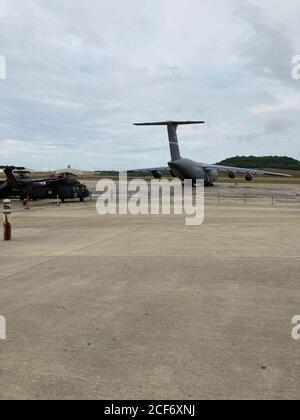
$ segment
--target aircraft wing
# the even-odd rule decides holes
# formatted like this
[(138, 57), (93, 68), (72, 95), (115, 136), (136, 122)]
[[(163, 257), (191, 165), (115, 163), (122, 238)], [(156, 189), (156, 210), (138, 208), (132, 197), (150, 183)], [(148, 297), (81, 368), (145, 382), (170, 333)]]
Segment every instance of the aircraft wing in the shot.
[(146, 168), (130, 170), (126, 171), (130, 174), (131, 173), (135, 173), (148, 172), (152, 174), (154, 178), (161, 178), (162, 174), (160, 173), (165, 172), (170, 172), (170, 168), (168, 167), (157, 167), (155, 168)]
[(242, 174), (260, 175), (263, 176), (284, 177), (293, 177), (290, 175), (281, 173), (265, 171), (264, 170), (252, 169), (243, 168), (226, 166), (218, 165), (207, 165), (206, 167), (205, 165), (205, 169), (216, 169), (221, 172), (233, 172), (237, 174), (241, 173)]

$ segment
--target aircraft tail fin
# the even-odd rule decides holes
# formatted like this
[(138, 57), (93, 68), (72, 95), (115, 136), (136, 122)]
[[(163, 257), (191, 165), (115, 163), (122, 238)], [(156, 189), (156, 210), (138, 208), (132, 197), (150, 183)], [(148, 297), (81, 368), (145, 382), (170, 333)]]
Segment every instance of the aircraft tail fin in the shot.
[(0, 166), (0, 169), (3, 169), (4, 172), (8, 181), (12, 186), (14, 188), (19, 188), (20, 186), (20, 184), (16, 177), (14, 173), (15, 170), (20, 171), (22, 171), (26, 169), (22, 167), (22, 168), (11, 166)]
[(180, 151), (177, 134), (177, 129), (179, 125), (184, 125), (203, 124), (206, 122), (202, 121), (165, 121), (167, 122), (163, 122), (141, 123), (137, 123), (133, 125), (140, 126), (167, 126), (169, 139), (169, 143), (172, 162), (180, 159), (181, 157)]

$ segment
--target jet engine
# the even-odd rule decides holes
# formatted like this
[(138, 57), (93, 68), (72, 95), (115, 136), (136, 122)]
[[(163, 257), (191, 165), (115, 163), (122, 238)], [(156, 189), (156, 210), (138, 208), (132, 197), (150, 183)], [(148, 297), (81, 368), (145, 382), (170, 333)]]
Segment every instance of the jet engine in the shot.
[(160, 179), (162, 178), (162, 174), (157, 170), (151, 170), (151, 172), (154, 178), (156, 179)]
[(245, 178), (245, 179), (247, 182), (251, 182), (253, 179), (253, 175), (249, 173), (248, 172)]
[(235, 179), (236, 177), (236, 172), (232, 171), (229, 171), (228, 173), (228, 177), (231, 179)]

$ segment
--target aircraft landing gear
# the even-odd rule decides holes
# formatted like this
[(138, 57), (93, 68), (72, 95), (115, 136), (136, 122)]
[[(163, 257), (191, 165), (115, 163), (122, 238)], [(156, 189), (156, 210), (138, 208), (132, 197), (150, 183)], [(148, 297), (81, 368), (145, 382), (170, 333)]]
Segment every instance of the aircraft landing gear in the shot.
[(214, 183), (212, 182), (205, 181), (204, 186), (207, 187), (214, 187)]
[[(214, 183), (210, 181), (204, 180), (204, 187), (214, 187)], [(194, 179), (192, 184), (194, 188), (195, 186), (196, 188), (197, 183), (196, 179), (195, 181)]]

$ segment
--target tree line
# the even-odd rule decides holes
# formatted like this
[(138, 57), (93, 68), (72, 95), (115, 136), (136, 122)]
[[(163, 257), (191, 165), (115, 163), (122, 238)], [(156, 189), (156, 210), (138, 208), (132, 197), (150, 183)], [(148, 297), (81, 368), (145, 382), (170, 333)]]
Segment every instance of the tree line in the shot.
[(261, 157), (253, 156), (236, 156), (223, 160), (217, 164), (228, 166), (245, 167), (252, 169), (265, 169), (270, 168), (275, 169), (300, 170), (300, 161), (286, 156), (265, 156)]

